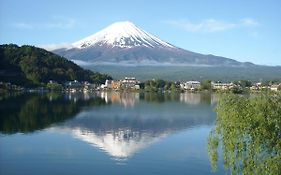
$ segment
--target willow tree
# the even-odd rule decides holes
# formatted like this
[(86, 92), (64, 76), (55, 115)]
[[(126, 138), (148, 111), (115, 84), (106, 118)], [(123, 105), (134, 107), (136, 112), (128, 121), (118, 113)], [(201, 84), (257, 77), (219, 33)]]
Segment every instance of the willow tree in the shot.
[(225, 168), (229, 170), (233, 174), (281, 174), (281, 94), (268, 92), (252, 96), (224, 95), (220, 97), (216, 109), (217, 117), (215, 126), (209, 135), (208, 146), (209, 156), (213, 169), (216, 169), (218, 159), (218, 148), (222, 147), (222, 155)]

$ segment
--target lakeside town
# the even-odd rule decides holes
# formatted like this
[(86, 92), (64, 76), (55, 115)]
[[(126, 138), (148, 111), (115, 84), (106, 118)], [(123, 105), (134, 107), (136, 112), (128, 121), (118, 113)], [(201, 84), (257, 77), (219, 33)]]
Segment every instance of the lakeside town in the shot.
[(143, 81), (139, 81), (134, 77), (124, 77), (123, 79), (117, 80), (106, 80), (104, 84), (91, 83), (86, 81), (84, 82), (80, 82), (76, 80), (70, 81), (66, 81), (65, 83), (61, 84), (55, 81), (51, 80), (44, 86), (39, 87), (35, 88), (27, 88), (15, 85), (5, 82), (0, 82), (0, 91), (54, 91), (77, 92), (82, 92), (105, 91), (145, 91), (156, 92), (185, 91), (200, 91), (204, 90), (215, 91), (231, 92), (236, 93), (241, 93), (254, 91), (255, 92), (267, 90), (276, 91), (281, 91), (281, 83), (277, 81), (275, 82), (254, 82), (246, 80), (227, 82), (213, 81), (209, 80), (199, 81), (193, 80), (172, 82), (159, 79), (155, 79)]

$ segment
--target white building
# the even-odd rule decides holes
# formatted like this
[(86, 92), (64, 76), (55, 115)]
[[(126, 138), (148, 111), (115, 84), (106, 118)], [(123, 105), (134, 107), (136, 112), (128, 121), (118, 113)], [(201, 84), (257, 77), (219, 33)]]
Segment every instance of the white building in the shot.
[(125, 77), (125, 79), (123, 79), (121, 83), (121, 87), (125, 89), (134, 88), (135, 88), (135, 85), (139, 84), (139, 80), (138, 82), (135, 77)]
[(113, 80), (106, 80), (104, 85), (103, 83), (101, 86), (102, 89), (110, 89), (111, 87), (111, 81)]
[(270, 89), (273, 91), (278, 91), (278, 87), (281, 86), (281, 84), (277, 85), (279, 84), (274, 84), (270, 86)]
[(233, 83), (226, 83), (216, 82), (218, 83), (212, 82), (211, 84), (213, 89), (218, 90), (226, 90), (231, 89), (235, 86), (234, 85)]
[(201, 83), (198, 81), (189, 81), (185, 82), (180, 84), (180, 85), (182, 89), (187, 90), (192, 90), (199, 89), (201, 87)]

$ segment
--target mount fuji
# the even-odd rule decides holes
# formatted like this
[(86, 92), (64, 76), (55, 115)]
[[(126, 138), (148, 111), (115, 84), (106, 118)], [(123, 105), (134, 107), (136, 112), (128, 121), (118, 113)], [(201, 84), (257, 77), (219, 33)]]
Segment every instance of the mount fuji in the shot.
[(83, 39), (73, 43), (68, 47), (61, 48), (51, 51), (57, 54), (65, 57), (79, 64), (114, 65), (172, 65), (205, 66), (239, 66), (237, 67), (253, 65), (254, 64), (246, 62), (246, 63), (223, 57), (218, 56), (201, 54), (182, 49), (162, 40), (138, 27), (130, 22), (127, 21), (123, 22), (117, 22), (94, 34)]

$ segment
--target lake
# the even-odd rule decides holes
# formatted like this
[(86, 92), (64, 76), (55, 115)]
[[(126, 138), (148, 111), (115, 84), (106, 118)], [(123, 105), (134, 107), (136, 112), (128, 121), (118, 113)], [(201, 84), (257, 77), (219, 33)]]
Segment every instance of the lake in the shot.
[(217, 99), (216, 94), (204, 93), (178, 93), (172, 94), (99, 92), (91, 94), (75, 93), (71, 94), (41, 93), (31, 93), (2, 95), (0, 101), (1, 120), (0, 129), (0, 174), (120, 174), (197, 174), (224, 174), (228, 172), (223, 167), (222, 159), (218, 161), (217, 171), (213, 172), (208, 155), (208, 136), (215, 123), (216, 116), (214, 109)]

